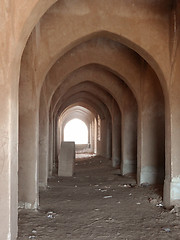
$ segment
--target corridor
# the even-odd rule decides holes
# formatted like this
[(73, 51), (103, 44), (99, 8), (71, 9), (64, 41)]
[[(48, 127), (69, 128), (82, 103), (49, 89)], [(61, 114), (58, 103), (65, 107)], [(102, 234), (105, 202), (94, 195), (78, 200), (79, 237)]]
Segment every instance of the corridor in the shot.
[(66, 178), (53, 176), (49, 179), (47, 191), (40, 191), (40, 206), (38, 210), (34, 212), (29, 210), (19, 209), (19, 235), (18, 240), (34, 239), (53, 240), (65, 239), (78, 240), (82, 239), (85, 240), (124, 239), (122, 240), (156, 239), (160, 240), (167, 239), (180, 239), (179, 231), (180, 225), (180, 217), (176, 214), (164, 209), (161, 201), (162, 191), (161, 186), (145, 186), (138, 187), (132, 176), (121, 176), (118, 169), (113, 168), (110, 160), (97, 156), (93, 156), (87, 159), (81, 158), (77, 159), (75, 165), (75, 173), (73, 177)]
[[(61, 239), (149, 239), (180, 239), (179, 217), (168, 209), (180, 210), (180, 80), (180, 0), (174, 0), (32, 0), (0, 0), (0, 168), (0, 205), (1, 221), (0, 240), (16, 240), (19, 233), (19, 240), (34, 239), (52, 240)], [(74, 153), (93, 153), (93, 158), (86, 160), (80, 159), (74, 169)], [(76, 122), (69, 132), (78, 137), (85, 133), (83, 140), (73, 139), (66, 133), (66, 129), (72, 121)], [(77, 121), (81, 122), (80, 130), (77, 129)]]

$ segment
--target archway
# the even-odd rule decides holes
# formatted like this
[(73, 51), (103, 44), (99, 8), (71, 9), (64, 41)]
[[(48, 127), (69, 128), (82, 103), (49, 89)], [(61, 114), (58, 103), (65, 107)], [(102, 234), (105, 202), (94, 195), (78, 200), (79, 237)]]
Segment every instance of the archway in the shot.
[[(3, 35), (2, 39), (6, 41), (8, 39), (15, 39), (15, 41), (11, 41), (10, 52), (13, 57), (9, 57), (11, 54), (7, 54), (6, 49), (3, 51), (3, 55), (8, 60), (6, 65), (10, 67), (7, 68), (7, 72), (2, 72), (6, 83), (12, 83), (13, 86), (7, 85), (5, 92), (3, 88), (2, 103), (4, 109), (8, 109), (3, 115), (1, 124), (2, 128), (2, 139), (5, 139), (5, 147), (2, 148), (2, 159), (7, 155), (8, 162), (3, 169), (2, 180), (1, 182), (7, 182), (5, 190), (9, 190), (11, 197), (8, 197), (6, 193), (7, 203), (2, 203), (2, 209), (15, 209), (13, 200), (17, 198), (17, 178), (16, 174), (17, 170), (17, 113), (17, 99), (18, 71), (20, 63), (21, 54), (27, 38), (36, 22), (43, 14), (55, 1), (35, 1), (32, 5), (28, 1), (25, 12), (23, 6), (19, 10), (18, 6), (19, 6), (18, 2), (11, 7), (8, 6), (9, 13), (7, 14), (7, 6), (2, 2), (5, 22), (3, 28), (7, 29)], [(136, 24), (132, 21), (125, 21), (124, 17), (122, 16), (118, 18), (117, 13), (110, 10), (108, 14), (101, 1), (96, 2), (94, 6), (92, 3), (92, 8), (96, 6), (96, 9), (103, 9), (107, 15), (111, 14), (117, 17), (114, 19), (113, 17), (107, 18), (119, 23), (118, 28), (122, 34), (121, 39), (131, 39), (130, 33), (121, 27), (124, 25), (127, 29), (135, 29), (132, 34), (137, 31), (141, 37), (134, 39), (135, 44), (133, 44), (133, 40), (126, 43), (146, 59), (158, 73), (159, 78), (163, 78), (163, 74), (171, 82), (173, 74), (170, 74), (169, 51), (168, 44), (169, 40), (167, 32), (169, 28), (169, 22), (167, 19), (169, 15), (168, 1), (162, 4), (161, 1), (155, 7), (146, 2), (143, 8), (138, 4), (134, 7), (139, 10), (144, 9), (139, 16), (137, 20), (140, 24)], [(177, 142), (178, 135), (174, 133), (175, 128), (171, 135), (172, 125), (171, 127), (170, 115), (169, 100), (167, 92), (165, 89), (166, 113), (167, 152), (168, 157), (167, 165), (169, 166), (168, 171), (168, 184), (170, 184), (172, 175), (171, 168), (171, 159), (176, 159), (176, 155), (178, 156), (177, 146), (175, 144), (176, 150), (171, 150), (171, 139)], [(146, 36), (150, 37), (145, 34), (149, 22), (144, 20), (149, 18), (149, 12), (150, 8), (150, 18), (153, 22), (149, 31), (151, 36), (152, 44), (148, 42), (146, 44)], [(133, 16), (134, 8), (128, 11), (126, 4), (122, 6), (123, 12), (127, 12), (127, 16)], [(7, 21), (8, 17), (7, 16), (13, 11), (13, 17)], [(5, 217), (7, 225), (11, 224), (14, 220), (11, 221)], [(100, 22), (104, 27), (103, 18), (99, 16)], [(9, 215), (14, 217), (14, 212), (10, 210), (12, 214)], [(12, 184), (11, 179), (14, 179), (14, 185)], [(177, 118), (172, 118), (175, 123)], [(7, 129), (7, 133), (4, 133), (4, 129)], [(160, 28), (155, 28), (156, 24)], [(12, 27), (14, 31), (9, 31)], [(162, 72), (157, 70), (162, 68)], [(7, 181), (3, 181), (5, 176)], [(67, 6), (71, 9), (72, 9), (72, 6)], [(155, 41), (159, 38), (159, 42)], [(175, 113), (177, 111), (173, 108)], [(160, 7), (162, 11), (159, 11)], [(145, 49), (145, 51), (140, 50)]]
[(76, 145), (77, 144), (88, 144), (88, 129), (86, 125), (82, 120), (76, 118), (71, 120), (67, 123), (66, 124), (64, 128), (64, 141), (74, 141)]

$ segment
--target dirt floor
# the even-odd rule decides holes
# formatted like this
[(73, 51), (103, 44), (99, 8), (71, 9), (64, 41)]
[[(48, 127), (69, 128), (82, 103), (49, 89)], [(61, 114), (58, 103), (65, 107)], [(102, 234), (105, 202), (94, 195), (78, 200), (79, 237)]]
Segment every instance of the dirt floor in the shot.
[(18, 240), (34, 239), (53, 240), (65, 239), (78, 240), (82, 239), (85, 240), (95, 239), (100, 240), (108, 239), (109, 240), (113, 239), (134, 240), (144, 239), (148, 240), (153, 239), (167, 239), (180, 240), (180, 218), (177, 213), (171, 213), (163, 208), (160, 195), (161, 188), (157, 186), (155, 187), (149, 186), (137, 187), (134, 179), (127, 177), (123, 177), (118, 174), (118, 170), (112, 169), (110, 161), (99, 157), (94, 157), (87, 160), (82, 158), (75, 164), (75, 175), (71, 178), (62, 178), (54, 177), (49, 180), (49, 185), (47, 190), (40, 193), (40, 208), (37, 212), (26, 210), (19, 210), (19, 235)]

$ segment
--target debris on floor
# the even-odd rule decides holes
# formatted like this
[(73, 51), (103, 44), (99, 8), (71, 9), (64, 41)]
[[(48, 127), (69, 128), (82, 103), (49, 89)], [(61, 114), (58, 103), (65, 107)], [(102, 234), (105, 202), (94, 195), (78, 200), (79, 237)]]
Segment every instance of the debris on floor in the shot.
[(158, 207), (164, 207), (163, 203), (159, 203), (155, 205)]
[[(114, 175), (114, 170), (111, 165), (110, 161), (96, 156), (94, 159), (91, 159), (92, 164), (88, 165), (88, 160), (81, 160), (75, 168), (76, 178), (59, 178), (55, 176), (49, 179), (48, 185), (51, 187), (49, 189), (40, 191), (40, 210), (36, 211), (21, 209), (19, 211), (19, 232), (17, 240), (63, 240), (67, 239), (74, 240), (109, 240), (113, 239), (126, 240), (170, 240), (168, 239), (176, 240), (180, 239), (180, 217), (176, 215), (179, 211), (178, 207), (174, 208), (171, 213), (163, 207), (161, 207), (162, 199), (160, 194), (162, 189), (158, 186), (138, 187), (134, 179), (121, 176)], [(99, 160), (103, 160), (100, 165)], [(76, 184), (79, 188), (74, 188)], [(86, 161), (86, 165), (83, 164)]]
[(104, 196), (104, 199), (112, 198), (112, 196)]
[(170, 232), (171, 231), (170, 228), (161, 228), (166, 232)]
[(37, 237), (33, 235), (32, 235), (28, 237), (30, 238), (28, 239), (35, 239)]
[(142, 183), (141, 186), (142, 187), (149, 187), (151, 185), (149, 183), (145, 182), (146, 183)]
[(49, 211), (47, 214), (47, 218), (53, 219), (53, 217), (54, 219), (56, 215), (57, 214), (52, 211)]
[(108, 190), (106, 189), (97, 189), (102, 192), (106, 192)]
[(170, 212), (170, 213), (174, 213), (176, 216), (180, 216), (180, 206), (174, 206), (174, 207)]
[(118, 187), (132, 188), (136, 186), (136, 184), (119, 184)]
[(158, 207), (164, 207), (162, 200), (162, 198), (161, 197), (157, 198), (153, 198), (149, 197), (148, 199), (149, 203), (150, 203), (155, 206)]

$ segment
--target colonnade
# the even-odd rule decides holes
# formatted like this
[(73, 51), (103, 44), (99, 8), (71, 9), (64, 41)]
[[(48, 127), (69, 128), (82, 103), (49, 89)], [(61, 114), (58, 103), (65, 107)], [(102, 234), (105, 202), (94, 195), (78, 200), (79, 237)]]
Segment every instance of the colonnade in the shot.
[[(0, 134), (1, 138), (0, 159), (0, 187), (1, 193), (0, 202), (1, 222), (2, 230), (0, 234), (1, 239), (15, 239), (17, 234), (17, 218), (18, 200), (21, 207), (36, 209), (39, 205), (39, 187), (46, 188), (48, 179), (52, 174), (57, 156), (57, 133), (59, 117), (71, 108), (82, 107), (91, 112), (86, 119), (96, 129), (98, 116), (101, 120), (101, 144), (94, 140), (94, 147), (98, 153), (112, 159), (112, 166), (120, 168), (122, 174), (136, 171), (138, 184), (147, 183), (164, 183), (163, 201), (166, 208), (180, 203), (180, 166), (179, 162), (180, 150), (179, 146), (180, 138), (180, 93), (179, 75), (180, 51), (179, 39), (180, 35), (180, 1), (159, 0), (148, 1), (102, 0), (80, 0), (74, 1), (68, 0), (53, 0), (17, 1), (3, 0), (0, 4), (0, 47), (1, 51), (0, 60), (0, 103)], [(96, 139), (97, 128), (94, 135)]]

